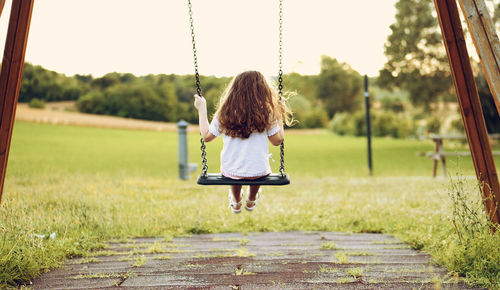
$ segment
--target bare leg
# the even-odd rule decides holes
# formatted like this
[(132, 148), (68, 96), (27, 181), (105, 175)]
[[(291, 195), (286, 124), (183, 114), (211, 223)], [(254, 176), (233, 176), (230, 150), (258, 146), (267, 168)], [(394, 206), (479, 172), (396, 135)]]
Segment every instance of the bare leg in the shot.
[(250, 201), (254, 201), (256, 200), (256, 196), (260, 188), (260, 185), (252, 185), (254, 186), (250, 186), (250, 190), (249, 190), (250, 192), (248, 198)]
[[(240, 185), (231, 185), (231, 189), (233, 196), (234, 201), (239, 202), (241, 201), (241, 190), (242, 186)], [(238, 210), (242, 207), (240, 206), (239, 206), (232, 207), (236, 210)]]

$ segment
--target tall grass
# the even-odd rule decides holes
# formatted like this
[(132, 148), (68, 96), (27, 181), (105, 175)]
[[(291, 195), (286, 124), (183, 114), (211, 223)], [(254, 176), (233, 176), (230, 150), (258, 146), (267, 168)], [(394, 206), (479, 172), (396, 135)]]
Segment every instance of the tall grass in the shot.
[[(452, 180), (449, 191), (449, 195), (452, 201), (452, 212), (450, 219), (453, 225), (454, 234), (447, 238), (447, 246), (444, 248), (445, 254), (439, 256), (438, 260), (447, 265), (450, 270), (463, 274), (471, 283), (486, 285), (493, 288), (500, 288), (500, 226), (491, 223), (487, 217), (483, 203), (483, 195), (480, 194), (479, 188), (483, 188), (476, 184), (467, 183), (462, 177), (458, 176)], [(497, 231), (492, 236), (491, 232), (492, 230)]]
[[(494, 271), (499, 264), (498, 235), (480, 234), (473, 238), (474, 247), (466, 249), (459, 243), (453, 222), (449, 219), (453, 214), (453, 203), (447, 194), (448, 181), (423, 177), (409, 177), (404, 175), (430, 175), (431, 161), (415, 156), (416, 151), (430, 150), (433, 144), (414, 141), (375, 139), (376, 178), (366, 177), (363, 139), (338, 137), (329, 134), (313, 135), (288, 134), (287, 139), (287, 169), (292, 175), (292, 184), (286, 187), (264, 188), (264, 198), (256, 211), (250, 214), (234, 215), (227, 209), (225, 188), (196, 186), (193, 181), (185, 182), (177, 180), (176, 137), (174, 133), (131, 131), (16, 123), (2, 205), (0, 209), (0, 268), (0, 284), (28, 283), (31, 278), (47, 270), (61, 265), (66, 257), (86, 256), (91, 249), (103, 247), (103, 241), (113, 238), (141, 236), (172, 236), (184, 234), (227, 232), (313, 230), (353, 232), (381, 232), (391, 234), (408, 242), (415, 249), (422, 249), (431, 253), (436, 261), (465, 276), (470, 282), (498, 288), (500, 279), (494, 276)], [(217, 171), (219, 143), (211, 143), (209, 151), (210, 170)], [(198, 155), (197, 135), (193, 132), (190, 136), (190, 152), (193, 162)], [(464, 164), (467, 174), (472, 173), (471, 165)], [(474, 178), (463, 181), (473, 186)], [(56, 238), (39, 238), (53, 233)]]

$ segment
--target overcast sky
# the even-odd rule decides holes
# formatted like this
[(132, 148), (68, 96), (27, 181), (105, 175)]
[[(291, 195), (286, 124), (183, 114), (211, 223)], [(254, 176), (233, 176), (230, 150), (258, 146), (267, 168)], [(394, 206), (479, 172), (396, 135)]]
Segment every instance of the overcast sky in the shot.
[[(100, 76), (111, 71), (130, 72), (139, 75), (163, 73), (189, 74), (193, 71), (187, 0), (41, 0), (35, 2), (26, 56), (26, 61), (66, 74), (89, 74)], [(390, 31), (389, 27), (395, 20), (395, 0), (284, 0), (284, 73), (293, 71), (305, 74), (318, 74), (321, 55), (327, 55), (348, 63), (360, 73), (375, 76), (386, 60), (382, 50)], [(260, 70), (267, 75), (275, 75), (278, 69), (278, 0), (192, 0), (194, 13), (200, 73), (207, 75), (230, 76), (248, 69)], [(7, 0), (0, 22), (2, 49), (5, 37), (11, 1)]]

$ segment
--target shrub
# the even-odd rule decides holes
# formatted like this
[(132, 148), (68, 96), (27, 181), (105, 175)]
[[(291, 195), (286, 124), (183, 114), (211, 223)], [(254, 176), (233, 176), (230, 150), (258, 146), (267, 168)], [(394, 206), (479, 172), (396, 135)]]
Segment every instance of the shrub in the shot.
[(310, 111), (312, 106), (310, 101), (305, 97), (302, 95), (298, 94), (289, 99), (289, 103), (290, 107), (294, 114), (294, 119), (298, 120), (297, 121), (293, 127), (296, 128), (306, 128), (305, 121), (304, 121), (307, 117), (308, 112)]
[[(416, 129), (413, 121), (406, 114), (399, 114), (389, 111), (387, 112), (375, 112), (371, 114), (371, 131), (373, 136), (380, 137), (384, 137), (405, 138), (415, 134)], [(359, 112), (352, 114), (343, 112), (341, 113), (337, 113), (332, 120), (329, 127), (334, 133), (341, 135), (345, 135), (362, 136), (366, 135), (366, 117), (364, 112)]]
[(46, 102), (37, 98), (33, 98), (29, 103), (29, 107), (33, 108), (37, 108), (41, 109), (45, 108)]
[(463, 122), (461, 118), (456, 118), (458, 119), (454, 119), (451, 123), (451, 130), (455, 132), (456, 133), (461, 134), (465, 134), (465, 130)]
[(395, 114), (388, 112), (382, 112), (384, 113), (373, 114), (372, 123), (372, 134), (375, 136), (388, 136), (397, 137), (397, 123)]
[(410, 136), (415, 133), (415, 126), (411, 119), (407, 115), (403, 114), (397, 114), (390, 111), (387, 112), (377, 113), (373, 115), (372, 122), (372, 131), (374, 136), (378, 136), (382, 137), (388, 136), (396, 138), (405, 138)]
[[(76, 103), (76, 108), (77, 106), (78, 111), (86, 113), (92, 113), (99, 114), (99, 110), (97, 108), (99, 104), (102, 104), (102, 94), (96, 93), (98, 92), (94, 92), (85, 95), (79, 98)], [(101, 114), (103, 114), (102, 111)]]
[(355, 135), (355, 128), (354, 119), (350, 113), (345, 112), (341, 112), (336, 114), (335, 115), (332, 119), (329, 124), (329, 129), (335, 133), (339, 135)]
[(340, 112), (342, 113), (337, 113), (331, 121), (329, 125), (329, 129), (335, 133), (341, 135), (362, 136), (366, 135), (366, 118), (363, 112), (352, 113), (344, 112)]
[(327, 126), (328, 122), (328, 118), (327, 114), (325, 110), (319, 107), (317, 107), (312, 110), (308, 111), (304, 116), (302, 122), (304, 128), (324, 128)]
[[(357, 136), (365, 136), (367, 128), (366, 127), (366, 116), (365, 112), (359, 111), (357, 113), (353, 114), (354, 126), (355, 132), (354, 130), (354, 135)], [(371, 125), (373, 128), (373, 116), (371, 116)]]
[(172, 86), (166, 83), (159, 87), (154, 87), (141, 83), (136, 84), (117, 85), (106, 88), (104, 91), (93, 91), (88, 94), (81, 97), (77, 102), (77, 107), (79, 111), (87, 113), (113, 115), (128, 118), (165, 121), (174, 121), (177, 119), (176, 110), (177, 100)]
[(436, 134), (440, 133), (441, 126), (442, 122), (441, 118), (440, 118), (436, 116), (431, 116), (431, 117), (427, 119), (427, 123), (426, 128), (429, 134), (430, 133), (436, 133)]
[(386, 110), (390, 110), (394, 112), (399, 113), (403, 112), (405, 109), (405, 103), (399, 98), (395, 98), (385, 97), (381, 99), (381, 101), (382, 107)]
[(412, 121), (411, 117), (405, 115), (401, 115), (403, 116), (398, 120), (398, 136), (396, 137), (406, 138), (417, 135), (417, 127), (416, 123)]

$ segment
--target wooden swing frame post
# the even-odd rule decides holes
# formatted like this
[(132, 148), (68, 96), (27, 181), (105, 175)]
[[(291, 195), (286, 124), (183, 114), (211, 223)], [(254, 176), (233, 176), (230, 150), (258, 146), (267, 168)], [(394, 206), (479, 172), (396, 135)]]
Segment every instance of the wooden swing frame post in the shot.
[(481, 60), (481, 65), (496, 105), (497, 110), (500, 116), (500, 41), (495, 29), (494, 24), (489, 14), (484, 0), (460, 0), (459, 3), (465, 18), (477, 52)]
[[(450, 65), (453, 80), (472, 157), (478, 181), (479, 181), (487, 214), (492, 223), (499, 225), (500, 216), (497, 205), (500, 204), (500, 186), (489, 141), (482, 110), (470, 62), (460, 18), (458, 12), (458, 8), (455, 0), (434, 0), (443, 37)], [(495, 231), (494, 226), (491, 231)]]
[(0, 0), (0, 15), (1, 17), (2, 13), (6, 0)]
[[(2, 195), (8, 158), (18, 97), (24, 64), (24, 60), (31, 18), (34, 0), (13, 0), (5, 46), (0, 75), (0, 203)], [(2, 9), (5, 1), (1, 0), (0, 7)]]

